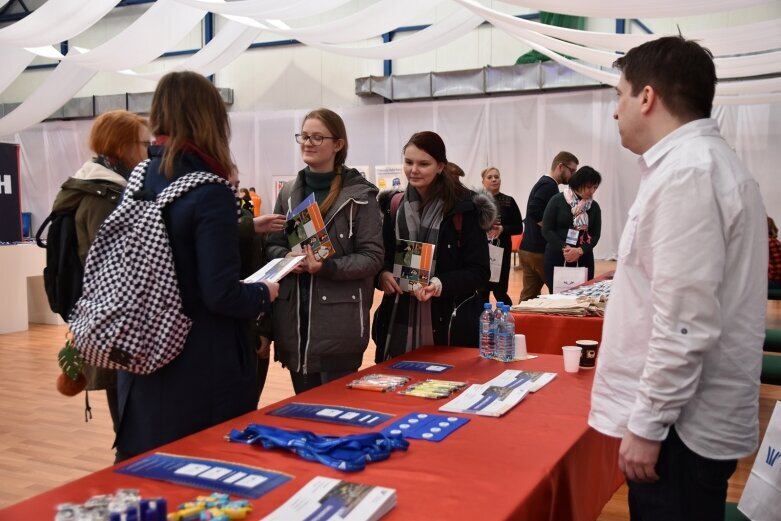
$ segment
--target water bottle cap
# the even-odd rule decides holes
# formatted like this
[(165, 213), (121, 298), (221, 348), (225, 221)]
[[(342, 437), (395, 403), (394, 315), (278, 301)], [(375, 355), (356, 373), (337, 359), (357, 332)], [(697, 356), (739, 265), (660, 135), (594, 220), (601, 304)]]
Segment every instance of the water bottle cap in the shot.
[(492, 306), (490, 302), (489, 303), (485, 303), (484, 305), (484, 309), (491, 309)]

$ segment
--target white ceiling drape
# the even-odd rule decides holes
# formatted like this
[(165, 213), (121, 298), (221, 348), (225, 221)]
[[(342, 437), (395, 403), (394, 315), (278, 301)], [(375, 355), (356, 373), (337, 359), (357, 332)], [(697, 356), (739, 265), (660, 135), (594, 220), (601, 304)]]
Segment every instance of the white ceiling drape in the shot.
[(101, 19), (118, 4), (120, 0), (50, 0), (24, 18), (0, 30), (0, 43), (21, 47), (37, 47), (53, 44), (57, 44), (81, 33)]
[[(460, 38), (485, 21), (568, 68), (605, 84), (615, 85), (619, 74), (611, 68), (613, 61), (625, 51), (661, 35), (604, 33), (556, 27), (508, 15), (474, 0), (380, 0), (354, 12), (343, 8), (351, 0), (158, 0), (127, 28), (94, 49), (60, 55), (51, 45), (72, 38), (101, 20), (120, 0), (50, 0), (23, 19), (0, 29), (0, 92), (7, 88), (38, 54), (60, 60), (59, 66), (14, 110), (0, 119), (0, 135), (8, 135), (42, 120), (68, 100), (97, 72), (115, 72), (151, 79), (159, 78), (163, 72), (140, 73), (132, 69), (153, 63), (161, 55), (174, 48), (210, 11), (228, 18), (205, 48), (174, 66), (178, 69), (191, 69), (208, 76), (231, 63), (256, 40), (262, 31), (293, 39), (326, 52), (367, 59), (395, 59), (427, 52)], [(781, 73), (781, 18), (731, 27), (693, 31), (684, 36), (695, 39), (714, 52), (719, 81), (716, 103), (776, 103), (781, 95), (781, 78), (754, 78)], [(778, 0), (632, 0), (593, 2), (576, 0), (502, 0), (509, 5), (584, 16), (618, 18), (649, 18), (689, 16), (778, 4)], [(412, 35), (382, 44), (367, 42), (443, 9), (451, 13)], [(326, 21), (302, 26), (302, 18), (310, 20), (326, 13)]]

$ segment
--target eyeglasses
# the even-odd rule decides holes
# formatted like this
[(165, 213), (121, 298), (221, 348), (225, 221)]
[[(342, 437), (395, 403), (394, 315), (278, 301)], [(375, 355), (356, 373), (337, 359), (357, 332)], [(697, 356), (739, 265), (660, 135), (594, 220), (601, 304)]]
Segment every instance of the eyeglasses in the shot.
[(139, 141), (136, 143), (143, 144), (147, 148), (152, 145), (151, 144), (152, 142), (148, 140), (143, 140), (145, 141)]
[(304, 134), (295, 134), (295, 139), (298, 144), (305, 144), (307, 140), (314, 146), (318, 146), (322, 144), (324, 139), (340, 140), (340, 138), (329, 136), (324, 136), (317, 134), (312, 135)]
[(566, 164), (562, 163), (561, 162), (562, 166), (563, 166), (569, 170), (571, 174), (574, 174), (576, 172), (577, 168), (578, 167), (574, 167), (574, 168)]

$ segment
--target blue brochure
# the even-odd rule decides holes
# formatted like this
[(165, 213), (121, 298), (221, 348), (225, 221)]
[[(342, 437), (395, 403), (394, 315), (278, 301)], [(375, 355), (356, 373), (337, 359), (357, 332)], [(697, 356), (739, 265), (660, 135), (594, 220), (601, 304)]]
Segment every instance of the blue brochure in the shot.
[(457, 429), (468, 422), (469, 419), (452, 416), (447, 416), (416, 412), (408, 415), (392, 423), (380, 431), (388, 435), (396, 435), (401, 434), (406, 438), (420, 439), (430, 441), (441, 441)]
[(413, 371), (429, 373), (442, 373), (454, 367), (449, 364), (445, 364), (421, 361), (400, 361), (390, 366), (389, 368), (404, 371)]
[(368, 410), (332, 405), (297, 403), (290, 403), (267, 413), (276, 416), (294, 418), (370, 428), (374, 427), (389, 419), (394, 415)]
[(115, 472), (144, 478), (155, 479), (198, 488), (256, 499), (290, 480), (293, 476), (269, 470), (227, 462), (159, 453), (157, 453), (115, 470)]

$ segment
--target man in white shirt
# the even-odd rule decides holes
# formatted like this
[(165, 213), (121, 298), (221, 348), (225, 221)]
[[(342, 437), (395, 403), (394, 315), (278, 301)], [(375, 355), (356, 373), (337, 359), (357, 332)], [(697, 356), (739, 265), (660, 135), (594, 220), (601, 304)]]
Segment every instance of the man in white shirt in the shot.
[(613, 64), (623, 72), (617, 87), (618, 101), (615, 113), (623, 146), (640, 156), (641, 184), (619, 244), (618, 263), (605, 320), (602, 343), (593, 389), (589, 424), (601, 433), (622, 438), (618, 461), (629, 485), (629, 506), (632, 520), (723, 520), (728, 479), (735, 470), (737, 459), (753, 453), (758, 438), (758, 399), (766, 312), (767, 232), (766, 216), (758, 185), (722, 137), (715, 121), (710, 118), (716, 78), (711, 52), (681, 37), (664, 37), (633, 49)]

